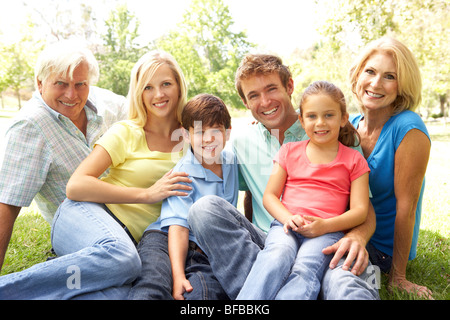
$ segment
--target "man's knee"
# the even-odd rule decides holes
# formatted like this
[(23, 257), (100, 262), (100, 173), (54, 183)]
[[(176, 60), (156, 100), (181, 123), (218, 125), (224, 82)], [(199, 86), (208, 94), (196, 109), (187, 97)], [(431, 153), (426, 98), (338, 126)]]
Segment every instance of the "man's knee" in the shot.
[(197, 200), (189, 209), (188, 222), (190, 226), (195, 226), (200, 223), (204, 223), (212, 218), (211, 213), (214, 209), (213, 208), (217, 206), (220, 202), (225, 200), (217, 196), (213, 195), (207, 195)]

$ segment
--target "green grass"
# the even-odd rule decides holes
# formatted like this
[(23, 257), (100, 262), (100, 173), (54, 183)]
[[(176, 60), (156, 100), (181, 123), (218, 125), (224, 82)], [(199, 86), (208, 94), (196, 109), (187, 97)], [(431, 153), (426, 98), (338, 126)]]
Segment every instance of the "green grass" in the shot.
[(5, 259), (0, 275), (6, 274), (23, 270), (33, 265), (44, 261), (51, 256), (50, 226), (42, 217), (35, 206), (34, 204), (28, 208), (23, 208), (15, 223), (13, 232)]
[[(449, 190), (450, 172), (448, 162), (450, 158), (450, 123), (446, 127), (441, 123), (426, 123), (432, 138), (432, 149), (426, 177), (426, 191), (424, 197), (422, 222), (416, 259), (408, 263), (407, 272), (407, 279), (418, 284), (426, 286), (433, 291), (433, 297), (437, 300), (450, 300), (450, 194)], [(1, 275), (23, 270), (37, 263), (45, 261), (51, 255), (50, 232), (50, 227), (39, 214), (35, 206), (24, 208), (16, 221), (11, 241), (7, 253)], [(386, 288), (387, 276), (382, 275), (382, 286), (380, 290), (380, 297), (385, 300), (414, 300), (420, 298), (412, 294), (407, 294), (400, 292), (388, 292)]]

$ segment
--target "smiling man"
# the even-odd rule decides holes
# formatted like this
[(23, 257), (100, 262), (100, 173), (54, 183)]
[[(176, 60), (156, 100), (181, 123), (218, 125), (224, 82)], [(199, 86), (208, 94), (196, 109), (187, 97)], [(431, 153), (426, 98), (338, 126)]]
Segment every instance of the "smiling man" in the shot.
[(10, 238), (15, 220), (21, 208), (29, 206), (34, 198), (45, 220), (51, 224), (56, 209), (65, 198), (66, 183), (75, 169), (90, 152), (97, 139), (115, 122), (127, 118), (126, 99), (109, 91), (92, 86), (98, 78), (98, 65), (93, 53), (78, 43), (66, 40), (51, 45), (42, 52), (37, 62), (35, 70), (35, 82), (37, 90), (12, 122), (3, 139), (3, 157), (0, 161), (0, 269)]
[[(201, 247), (208, 257), (215, 275), (231, 299), (236, 298), (258, 254), (264, 246), (267, 231), (273, 219), (263, 205), (262, 198), (273, 167), (273, 158), (283, 144), (308, 139), (290, 99), (294, 89), (294, 83), (288, 67), (284, 65), (278, 56), (259, 54), (248, 54), (243, 60), (236, 73), (236, 88), (244, 104), (251, 112), (257, 123), (248, 126), (232, 137), (233, 148), (237, 156), (240, 176), (240, 187), (252, 196), (250, 201), (244, 201), (247, 220), (238, 210), (217, 197), (205, 197), (197, 201), (190, 209), (189, 220), (191, 228)], [(373, 208), (366, 222), (350, 231), (336, 244), (326, 249), (326, 254), (336, 253), (331, 261), (330, 269), (326, 270), (322, 283), (322, 299), (378, 299), (378, 291), (369, 285), (366, 280), (368, 275), (363, 273), (368, 263), (368, 254), (364, 247), (375, 229)], [(354, 261), (351, 272), (347, 271)], [(248, 209), (252, 209), (252, 214), (248, 214)]]

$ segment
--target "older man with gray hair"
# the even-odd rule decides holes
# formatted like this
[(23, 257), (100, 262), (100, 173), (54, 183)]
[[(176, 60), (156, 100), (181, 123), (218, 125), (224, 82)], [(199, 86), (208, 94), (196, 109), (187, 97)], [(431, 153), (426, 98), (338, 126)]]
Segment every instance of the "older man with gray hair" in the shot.
[(4, 148), (0, 162), (0, 270), (2, 265), (12, 232), (14, 223), (22, 207), (28, 207), (34, 198), (42, 215), (47, 222), (51, 223), (58, 206), (64, 201), (66, 184), (74, 171), (85, 157), (90, 153), (95, 142), (114, 122), (127, 118), (126, 99), (109, 91), (92, 86), (97, 81), (99, 74), (98, 64), (92, 52), (76, 41), (65, 40), (49, 46), (40, 55), (35, 68), (35, 76), (36, 90), (31, 98), (21, 110), (8, 129), (3, 142)]

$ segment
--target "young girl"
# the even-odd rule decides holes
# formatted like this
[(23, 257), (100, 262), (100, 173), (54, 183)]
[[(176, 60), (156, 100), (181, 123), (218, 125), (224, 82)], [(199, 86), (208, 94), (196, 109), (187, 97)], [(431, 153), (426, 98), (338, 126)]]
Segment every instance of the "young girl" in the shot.
[(368, 166), (362, 155), (349, 147), (355, 145), (356, 130), (349, 124), (344, 95), (340, 89), (328, 82), (318, 81), (310, 85), (304, 93), (300, 105), (300, 120), (310, 140), (290, 143), (283, 145), (275, 157), (273, 171), (266, 188), (263, 198), (263, 204), (270, 214), (275, 218), (268, 233), (264, 249), (259, 253), (237, 299), (316, 299), (319, 293), (322, 277), (332, 257), (323, 254), (322, 249), (338, 241), (343, 235), (343, 231), (353, 228), (365, 221), (369, 205)]

